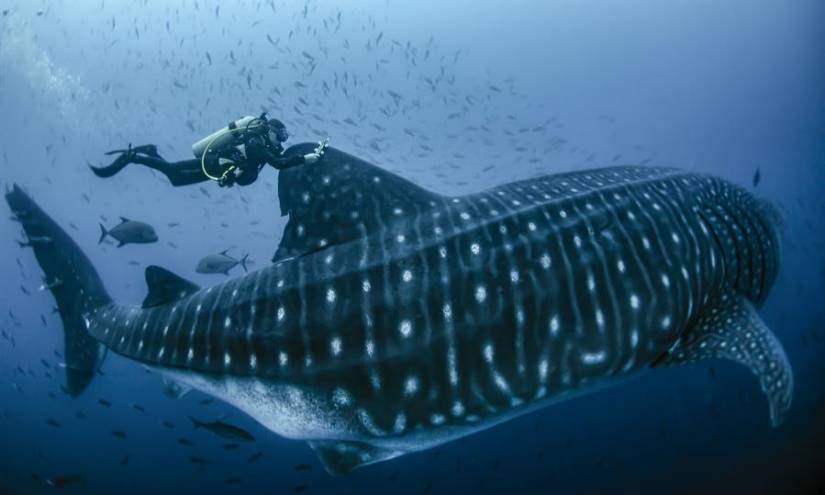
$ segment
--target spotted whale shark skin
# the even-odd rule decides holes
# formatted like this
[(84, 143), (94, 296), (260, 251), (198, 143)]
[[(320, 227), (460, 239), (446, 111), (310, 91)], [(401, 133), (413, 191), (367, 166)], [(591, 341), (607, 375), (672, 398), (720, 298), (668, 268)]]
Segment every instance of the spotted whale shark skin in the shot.
[(163, 374), (232, 403), (278, 435), (308, 441), (331, 473), (345, 473), (354, 468), (442, 444), (551, 404), (634, 376), (651, 367), (680, 364), (710, 357), (728, 358), (749, 366), (759, 378), (777, 425), (790, 407), (793, 376), (780, 344), (756, 315), (777, 274), (779, 257), (778, 223), (770, 207), (741, 188), (714, 177), (674, 169), (625, 166), (537, 177), (464, 196), (450, 197), (432, 193), (369, 163), (332, 148), (317, 166), (280, 173), (281, 208), (290, 216), (275, 264), (203, 290), (161, 269), (147, 270), (149, 296), (143, 306), (118, 305), (99, 297), (82, 305), (82, 324), (91, 336), (117, 353), (158, 369)]

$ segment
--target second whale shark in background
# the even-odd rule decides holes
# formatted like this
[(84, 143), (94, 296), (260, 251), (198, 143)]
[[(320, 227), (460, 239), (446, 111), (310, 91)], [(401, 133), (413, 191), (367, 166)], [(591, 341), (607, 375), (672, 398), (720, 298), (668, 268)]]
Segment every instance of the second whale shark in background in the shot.
[[(708, 358), (725, 358), (745, 365), (756, 375), (767, 400), (772, 424), (778, 425), (791, 407), (793, 373), (779, 341), (756, 314), (777, 275), (779, 260), (778, 218), (773, 209), (741, 188), (715, 177), (671, 169), (627, 166), (545, 176), (499, 186), (483, 192), (454, 197), (437, 194), (332, 147), (320, 163), (279, 172), (281, 212), (290, 216), (273, 265), (204, 289), (158, 266), (147, 267), (148, 294), (142, 305), (113, 303), (93, 266), (69, 236), (17, 186), (5, 197), (29, 237), (50, 240), (30, 244), (48, 280), (62, 280), (50, 289), (57, 302), (66, 335), (66, 368), (70, 392), (79, 395), (94, 375), (100, 344), (182, 383), (231, 403), (277, 434), (308, 441), (331, 473), (340, 473), (463, 437), (561, 400), (590, 392), (655, 367), (678, 365)], [(294, 146), (288, 153), (304, 153), (312, 144)]]

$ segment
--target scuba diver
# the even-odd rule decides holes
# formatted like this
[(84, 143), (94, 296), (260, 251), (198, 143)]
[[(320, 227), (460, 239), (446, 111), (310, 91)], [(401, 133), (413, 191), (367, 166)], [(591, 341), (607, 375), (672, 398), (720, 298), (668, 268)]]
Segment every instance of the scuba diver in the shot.
[(213, 180), (223, 187), (235, 185), (245, 186), (254, 183), (264, 165), (268, 164), (279, 170), (306, 164), (312, 164), (320, 160), (327, 145), (327, 140), (322, 140), (312, 153), (287, 158), (282, 156), (284, 142), (290, 137), (283, 123), (262, 113), (259, 117), (247, 116), (237, 120), (192, 145), (192, 151), (196, 158), (174, 162), (169, 162), (160, 156), (155, 145), (145, 145), (110, 151), (106, 155), (120, 154), (110, 165), (102, 167), (89, 166), (98, 177), (111, 177), (131, 163), (141, 164), (163, 173), (175, 187), (189, 185)]

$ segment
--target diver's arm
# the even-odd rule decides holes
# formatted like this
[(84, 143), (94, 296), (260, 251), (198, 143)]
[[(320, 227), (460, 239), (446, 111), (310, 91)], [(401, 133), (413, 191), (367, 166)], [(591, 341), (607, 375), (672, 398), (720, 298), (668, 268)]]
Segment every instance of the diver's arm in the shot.
[(306, 164), (308, 163), (306, 156), (298, 155), (297, 156), (287, 157), (289, 158), (281, 157), (277, 157), (272, 160), (267, 161), (269, 164), (278, 170), (282, 170)]
[(310, 163), (314, 163), (317, 160), (312, 160), (311, 154), (307, 155), (300, 155), (289, 157), (284, 157), (279, 154), (274, 152), (267, 146), (263, 143), (251, 140), (247, 144), (247, 155), (254, 156), (262, 162), (266, 162), (276, 169), (281, 170)]

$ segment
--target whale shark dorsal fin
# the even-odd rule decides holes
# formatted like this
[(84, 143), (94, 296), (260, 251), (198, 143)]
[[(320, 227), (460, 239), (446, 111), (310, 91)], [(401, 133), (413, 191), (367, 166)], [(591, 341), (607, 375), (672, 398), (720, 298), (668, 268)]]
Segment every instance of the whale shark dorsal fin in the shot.
[(780, 342), (760, 318), (751, 303), (742, 297), (731, 297), (713, 306), (690, 328), (686, 331), (684, 336), (663, 360), (658, 365), (676, 365), (690, 363), (709, 358), (723, 358), (732, 360), (748, 367), (759, 379), (761, 388), (769, 403), (772, 426), (781, 424), (791, 405), (793, 394), (793, 376), (791, 367)]
[(163, 268), (153, 265), (146, 267), (145, 276), (148, 288), (148, 293), (142, 304), (142, 308), (147, 308), (161, 305), (173, 302), (192, 294), (201, 288), (197, 285)]
[[(278, 261), (287, 257), (298, 256), (331, 246), (361, 238), (407, 214), (432, 208), (443, 201), (443, 197), (366, 161), (333, 148), (327, 148), (323, 158), (318, 162), (280, 170), (278, 185), (281, 214), (290, 216), (274, 261)], [(306, 143), (289, 148), (284, 156), (294, 156), (312, 152), (313, 145)]]
[(308, 441), (310, 447), (315, 451), (328, 473), (335, 475), (344, 475), (358, 467), (394, 458), (403, 454), (403, 452), (374, 446), (363, 442), (343, 441)]

